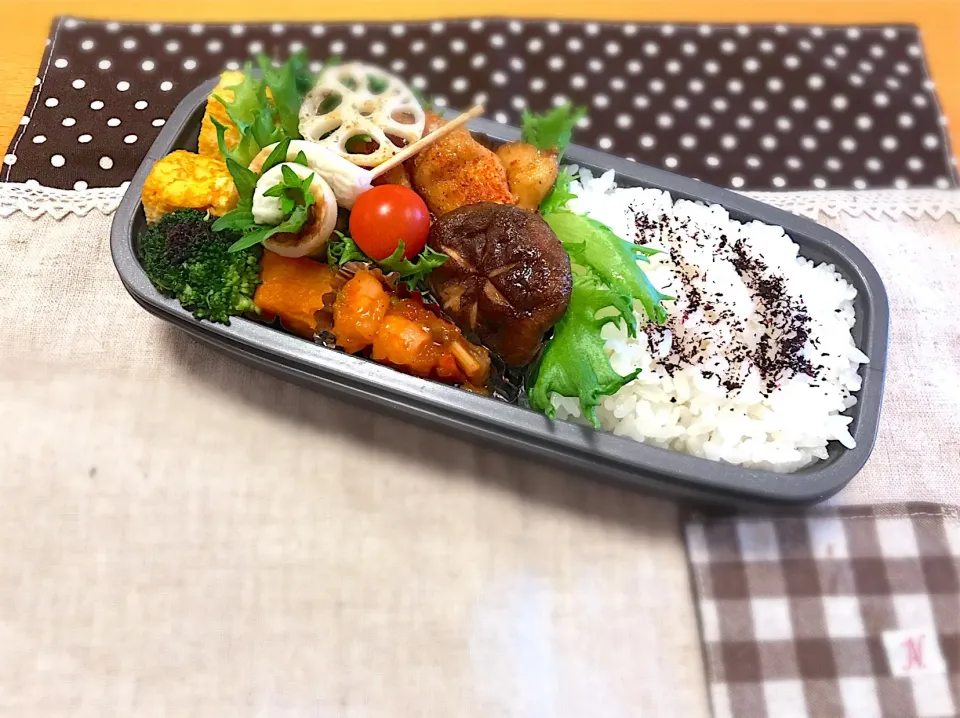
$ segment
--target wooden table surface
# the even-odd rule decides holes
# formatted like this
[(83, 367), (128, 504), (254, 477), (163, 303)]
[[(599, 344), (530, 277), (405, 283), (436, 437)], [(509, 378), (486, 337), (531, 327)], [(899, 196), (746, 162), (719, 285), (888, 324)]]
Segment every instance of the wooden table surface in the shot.
[(914, 23), (921, 28), (928, 61), (946, 115), (957, 120), (950, 129), (954, 149), (960, 140), (960, 71), (954, 60), (960, 32), (960, 3), (956, 0), (729, 0), (690, 0), (680, 3), (615, 0), (595, 0), (589, 4), (567, 0), (532, 0), (520, 5), (509, 0), (477, 0), (466, 4), (439, 0), (415, 0), (406, 6), (394, 1), (368, 0), (364, 3), (282, 4), (277, 15), (269, 15), (264, 0), (167, 0), (163, 2), (133, 0), (0, 0), (6, 23), (4, 42), (0, 44), (0, 69), (4, 81), (0, 86), (0, 145), (6, 148), (26, 106), (53, 18), (58, 15), (128, 21), (248, 21), (383, 20), (496, 15), (660, 22), (727, 22), (851, 24), (888, 23)]

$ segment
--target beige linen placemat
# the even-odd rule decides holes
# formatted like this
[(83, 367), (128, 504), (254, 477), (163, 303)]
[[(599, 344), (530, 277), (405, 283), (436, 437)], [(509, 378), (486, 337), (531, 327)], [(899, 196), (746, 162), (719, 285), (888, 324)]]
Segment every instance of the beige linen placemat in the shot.
[(5, 433), (0, 449), (0, 716), (194, 716), (319, 715), (394, 718), (421, 716), (573, 716), (698, 718), (708, 714), (701, 653), (676, 507), (515, 459), (294, 387), (220, 357), (145, 313), (124, 294), (108, 254), (109, 219), (93, 211), (85, 218), (0, 219), (0, 319), (0, 417)]

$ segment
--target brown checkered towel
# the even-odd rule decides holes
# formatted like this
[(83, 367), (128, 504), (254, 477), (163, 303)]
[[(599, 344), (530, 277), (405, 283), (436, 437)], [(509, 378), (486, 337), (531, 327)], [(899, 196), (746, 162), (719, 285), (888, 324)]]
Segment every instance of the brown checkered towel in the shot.
[(947, 717), (960, 715), (960, 510), (928, 503), (896, 506), (836, 508), (801, 517), (759, 518), (755, 517), (697, 518), (687, 524), (686, 534), (700, 616), (714, 717), (753, 716), (826, 718), (834, 716)]

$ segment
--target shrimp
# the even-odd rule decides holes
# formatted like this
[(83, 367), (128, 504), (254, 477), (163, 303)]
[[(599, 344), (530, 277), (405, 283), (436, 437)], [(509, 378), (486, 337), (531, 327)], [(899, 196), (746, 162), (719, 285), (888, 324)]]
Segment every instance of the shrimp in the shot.
[(352, 354), (363, 350), (373, 342), (385, 317), (390, 304), (390, 299), (381, 282), (369, 271), (361, 270), (344, 286), (337, 298), (333, 308), (334, 320), (333, 332), (337, 339), (337, 343), (347, 352)]

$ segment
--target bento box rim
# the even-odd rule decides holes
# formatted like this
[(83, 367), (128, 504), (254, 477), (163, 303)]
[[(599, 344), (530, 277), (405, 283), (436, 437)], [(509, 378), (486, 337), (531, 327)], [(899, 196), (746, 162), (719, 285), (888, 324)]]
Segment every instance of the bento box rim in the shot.
[[(598, 478), (609, 478), (647, 490), (701, 495), (719, 503), (746, 506), (804, 506), (826, 499), (844, 487), (862, 468), (872, 451), (878, 429), (886, 367), (889, 314), (887, 295), (879, 274), (863, 253), (841, 235), (816, 223), (727, 190), (574, 144), (565, 153), (565, 163), (615, 170), (618, 177), (639, 185), (668, 190), (675, 199), (688, 198), (725, 207), (735, 218), (782, 226), (802, 250), (806, 245), (833, 256), (839, 271), (856, 287), (864, 302), (856, 320), (864, 326), (861, 348), (871, 359), (861, 370), (863, 384), (851, 413), (856, 449), (844, 449), (837, 457), (794, 473), (748, 469), (696, 457), (546, 417), (532, 411), (433, 382), (422, 380), (357, 357), (323, 348), (255, 321), (237, 319), (228, 326), (196, 321), (174, 300), (159, 293), (146, 277), (135, 254), (135, 228), (141, 211), (142, 186), (153, 163), (176, 148), (179, 138), (200, 121), (207, 98), (219, 80), (213, 77), (187, 94), (172, 113), (141, 164), (124, 195), (111, 227), (111, 251), (121, 282), (136, 301), (152, 313), (183, 328), (192, 323), (190, 334), (205, 333), (212, 344), (246, 353), (253, 363), (278, 365), (328, 382), (341, 380), (345, 386), (363, 387), (380, 393), (384, 405), (404, 401), (416, 404), (421, 417), (480, 438), (522, 447), (582, 466), (585, 459), (598, 470)], [(481, 118), (471, 121), (470, 129), (498, 142), (519, 139), (519, 129)]]

